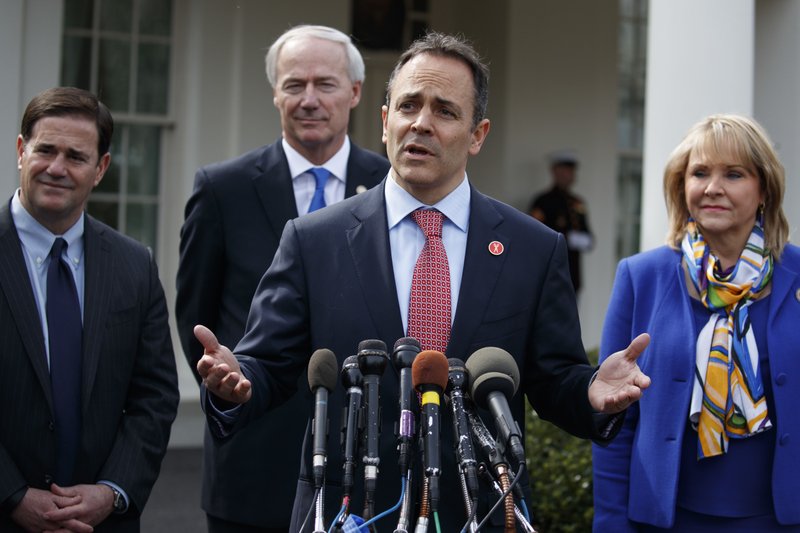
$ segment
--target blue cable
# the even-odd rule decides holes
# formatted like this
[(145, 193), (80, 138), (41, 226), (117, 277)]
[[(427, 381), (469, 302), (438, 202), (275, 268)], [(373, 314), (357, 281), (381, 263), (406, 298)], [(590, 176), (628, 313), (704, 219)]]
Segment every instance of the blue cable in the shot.
[(368, 526), (387, 515), (395, 511), (401, 506), (403, 499), (405, 491), (406, 482), (406, 478), (402, 476), (401, 481), (401, 494), (400, 499), (396, 505), (389, 509), (381, 513), (362, 524), (359, 529), (363, 531), (368, 531)]
[(344, 513), (346, 508), (346, 504), (343, 504), (339, 512), (336, 516), (332, 522), (330, 527), (328, 531), (328, 533), (332, 533), (333, 529), (337, 523)]

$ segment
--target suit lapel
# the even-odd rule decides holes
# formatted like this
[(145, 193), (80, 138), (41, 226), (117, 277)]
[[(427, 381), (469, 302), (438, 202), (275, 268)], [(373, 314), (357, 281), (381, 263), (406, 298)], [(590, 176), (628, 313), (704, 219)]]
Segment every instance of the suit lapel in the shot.
[(365, 201), (357, 204), (353, 209), (353, 214), (359, 222), (356, 226), (345, 233), (354, 263), (356, 274), (361, 285), (373, 324), (381, 339), (396, 339), (403, 336), (403, 330), (394, 278), (388, 234), (386, 212), (384, 198), (384, 183), (364, 193)]
[[(11, 218), (9, 203), (0, 208), (0, 289), (5, 295), (20, 338), (49, 405), (52, 411), (52, 397), (41, 321), (25, 263), (19, 238)], [(9, 324), (2, 324), (0, 327), (7, 331), (13, 327)]]
[[(364, 151), (352, 143), (351, 144), (347, 167), (347, 176), (345, 192), (345, 198), (350, 197), (359, 192), (359, 188), (366, 190), (371, 188), (369, 184), (379, 183), (384, 176), (379, 175), (383, 169), (373, 166), (369, 166), (364, 155)], [(370, 177), (370, 180), (365, 184), (364, 177)]]
[(279, 239), (287, 221), (298, 216), (290, 172), (284, 151), (281, 146), (282, 142), (278, 141), (265, 148), (258, 168), (258, 172), (253, 178), (253, 183), (264, 210), (266, 216), (275, 235)]
[(82, 403), (84, 413), (87, 408), (100, 357), (100, 347), (104, 336), (105, 324), (110, 308), (114, 271), (114, 267), (110, 244), (104, 236), (104, 228), (86, 215), (84, 236), (85, 256), (84, 313)]
[(500, 241), (508, 251), (515, 245), (510, 235), (502, 233), (503, 217), (494, 209), (487, 197), (472, 188), (468, 235), (461, 285), (455, 318), (447, 351), (449, 357), (457, 357), (465, 359), (469, 356), (466, 352), (471, 343), (472, 335), (481, 323), (508, 254), (493, 255), (489, 251), (489, 244), (494, 241)]

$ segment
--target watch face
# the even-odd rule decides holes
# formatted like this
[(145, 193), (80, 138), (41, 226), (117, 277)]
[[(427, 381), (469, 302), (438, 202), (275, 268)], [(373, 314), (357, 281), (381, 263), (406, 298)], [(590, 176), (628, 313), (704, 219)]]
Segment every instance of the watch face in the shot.
[(115, 512), (119, 513), (124, 512), (126, 506), (125, 501), (120, 492), (116, 489), (112, 489), (114, 496), (113, 505)]

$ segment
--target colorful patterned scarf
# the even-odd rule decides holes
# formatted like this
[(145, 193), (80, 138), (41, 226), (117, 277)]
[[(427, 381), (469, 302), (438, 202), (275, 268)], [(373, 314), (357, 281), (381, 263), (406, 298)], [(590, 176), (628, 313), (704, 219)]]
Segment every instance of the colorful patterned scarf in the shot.
[(694, 221), (690, 218), (682, 245), (683, 257), (687, 270), (701, 301), (712, 312), (709, 321), (699, 334), (696, 344), (696, 369), (690, 412), (691, 423), (698, 432), (698, 459), (727, 453), (729, 438), (745, 438), (771, 428), (759, 365), (759, 358), (747, 308), (769, 285), (773, 271), (772, 255), (764, 248), (763, 225), (758, 219), (738, 261), (730, 272), (722, 272), (717, 259), (709, 250)]

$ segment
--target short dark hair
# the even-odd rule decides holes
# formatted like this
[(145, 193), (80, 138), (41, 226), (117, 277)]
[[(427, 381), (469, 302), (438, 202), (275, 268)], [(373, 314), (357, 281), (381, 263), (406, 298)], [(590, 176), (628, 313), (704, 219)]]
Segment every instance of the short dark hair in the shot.
[(396, 76), (405, 64), (418, 55), (429, 54), (453, 58), (464, 62), (472, 72), (474, 84), (474, 104), (472, 124), (474, 128), (485, 117), (488, 101), (489, 69), (482, 61), (478, 53), (466, 39), (461, 36), (448, 35), (437, 32), (428, 32), (426, 35), (414, 41), (410, 46), (400, 57), (391, 74), (387, 84), (386, 104), (390, 106), (391, 93)]
[(43, 118), (51, 116), (61, 116), (78, 115), (94, 121), (97, 127), (98, 139), (98, 158), (108, 153), (114, 127), (112, 115), (106, 106), (92, 93), (82, 89), (71, 87), (55, 87), (46, 90), (34, 96), (27, 106), (22, 118), (20, 131), (24, 141), (29, 141), (36, 123)]

